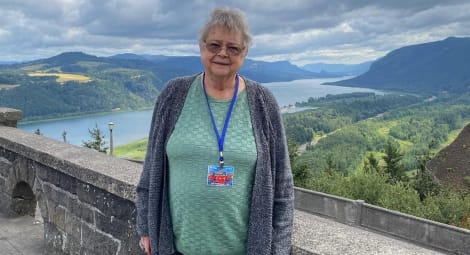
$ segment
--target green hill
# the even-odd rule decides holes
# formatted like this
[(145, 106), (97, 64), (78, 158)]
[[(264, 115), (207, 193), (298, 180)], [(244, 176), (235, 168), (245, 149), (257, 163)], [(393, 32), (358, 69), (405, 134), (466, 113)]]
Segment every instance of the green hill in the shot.
[(333, 85), (346, 86), (365, 87), (386, 90), (394, 90), (423, 93), (430, 93), (447, 92), (460, 93), (470, 91), (470, 38), (459, 38), (451, 37), (444, 40), (428, 43), (409, 46), (398, 49), (391, 52), (384, 57), (374, 62), (371, 66), (368, 72), (351, 79), (329, 83)]
[(125, 110), (132, 110), (152, 106), (159, 93), (157, 85), (163, 83), (154, 73), (148, 70), (125, 66), (123, 63), (80, 53), (66, 53), (47, 59), (34, 61), (26, 63), (4, 66), (0, 70), (0, 98), (0, 106), (21, 109), (26, 119), (53, 117), (75, 114), (110, 111), (118, 109)]

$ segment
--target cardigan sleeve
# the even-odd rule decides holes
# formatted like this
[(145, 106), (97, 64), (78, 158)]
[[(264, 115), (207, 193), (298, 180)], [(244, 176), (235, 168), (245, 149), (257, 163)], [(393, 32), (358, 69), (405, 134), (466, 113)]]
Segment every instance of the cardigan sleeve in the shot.
[(171, 249), (172, 245), (172, 234), (169, 228), (169, 210), (167, 204), (167, 199), (165, 189), (165, 176), (166, 163), (165, 144), (178, 118), (184, 104), (184, 100), (191, 85), (197, 75), (177, 78), (169, 81), (159, 96), (155, 105), (150, 129), (146, 155), (141, 176), (136, 188), (137, 198), (136, 202), (137, 216), (136, 221), (137, 231), (140, 236), (150, 236), (151, 240), (152, 249), (156, 251), (158, 243), (158, 248), (167, 249)]
[(158, 134), (159, 131), (157, 131), (159, 122), (158, 120), (162, 114), (164, 102), (163, 102), (169, 92), (168, 86), (162, 92), (159, 96), (155, 105), (152, 117), (151, 126), (149, 132), (149, 136), (147, 147), (147, 151), (142, 171), (139, 182), (136, 187), (137, 199), (136, 203), (137, 215), (136, 222), (137, 220), (137, 231), (140, 236), (149, 236), (148, 220), (149, 210), (149, 195), (150, 177), (150, 173), (153, 169), (154, 160), (153, 157), (155, 149)]
[(266, 103), (269, 116), (268, 116), (271, 128), (270, 133), (272, 134), (270, 143), (271, 151), (271, 158), (273, 162), (274, 191), (273, 204), (273, 216), (272, 225), (273, 229), (272, 254), (290, 254), (291, 251), (292, 241), (294, 202), (293, 179), (285, 132), (279, 107), (271, 92), (265, 89)]

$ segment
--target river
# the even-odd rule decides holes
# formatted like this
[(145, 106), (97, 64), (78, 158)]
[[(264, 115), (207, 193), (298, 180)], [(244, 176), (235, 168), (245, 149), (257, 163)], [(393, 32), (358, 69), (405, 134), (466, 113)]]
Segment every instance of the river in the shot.
[[(142, 110), (144, 111), (121, 112), (104, 113), (99, 115), (53, 120), (48, 120), (30, 123), (19, 123), (18, 128), (31, 132), (35, 132), (38, 128), (44, 136), (63, 141), (63, 132), (66, 131), (66, 139), (68, 143), (76, 145), (82, 145), (83, 141), (91, 140), (88, 130), (94, 128), (96, 124), (105, 135), (105, 139), (109, 142), (109, 134), (108, 123), (111, 122), (115, 123), (113, 130), (113, 142), (114, 146), (122, 145), (148, 136), (149, 129), (152, 115), (152, 110)], [(326, 96), (328, 94), (338, 94), (356, 92), (371, 92), (382, 93), (375, 90), (363, 88), (341, 87), (337, 86), (321, 85), (322, 83), (331, 81), (340, 80), (337, 78), (331, 79), (313, 79), (297, 80), (289, 82), (281, 82), (265, 83), (264, 85), (270, 89), (280, 105), (285, 106), (306, 100), (311, 97), (317, 98)]]

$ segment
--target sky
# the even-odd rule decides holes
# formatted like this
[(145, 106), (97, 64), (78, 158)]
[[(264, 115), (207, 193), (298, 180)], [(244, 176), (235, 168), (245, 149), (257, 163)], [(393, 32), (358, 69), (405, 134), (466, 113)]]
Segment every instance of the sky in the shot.
[(0, 0), (0, 61), (25, 61), (51, 57), (67, 51), (78, 51), (97, 56), (108, 56), (123, 53), (162, 55), (199, 55), (198, 34), (211, 11), (218, 7), (235, 7), (243, 11), (247, 18), (253, 38), (253, 43), (247, 57), (252, 59), (266, 61), (287, 61), (300, 66), (310, 63), (356, 64), (377, 59), (398, 48), (410, 45), (442, 40), (448, 37), (470, 37), (470, 1), (466, 0), (267, 0), (241, 0), (231, 1), (197, 0), (6, 0)]

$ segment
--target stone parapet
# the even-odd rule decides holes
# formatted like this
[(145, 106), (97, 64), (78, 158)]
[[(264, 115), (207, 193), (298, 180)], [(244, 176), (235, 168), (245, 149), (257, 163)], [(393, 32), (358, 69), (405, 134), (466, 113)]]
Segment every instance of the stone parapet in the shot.
[(0, 107), (0, 126), (6, 126), (13, 127), (17, 127), (17, 125), (18, 121), (22, 119), (22, 111), (15, 109), (10, 108)]
[(295, 188), (295, 208), (302, 211), (327, 217), (346, 224), (368, 229), (392, 236), (427, 247), (455, 254), (470, 254), (470, 231), (466, 229), (456, 227), (402, 213), (384, 208), (368, 204), (361, 200), (354, 200), (300, 188)]
[(142, 165), (106, 155), (89, 149), (68, 144), (13, 128), (0, 126), (0, 210), (4, 214), (10, 216), (33, 214), (37, 203), (44, 223), (44, 232), (47, 254), (111, 254), (115, 255), (144, 254), (138, 245), (139, 239), (136, 228), (135, 188), (139, 177)]

